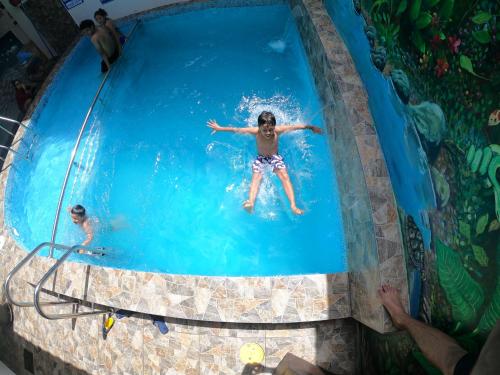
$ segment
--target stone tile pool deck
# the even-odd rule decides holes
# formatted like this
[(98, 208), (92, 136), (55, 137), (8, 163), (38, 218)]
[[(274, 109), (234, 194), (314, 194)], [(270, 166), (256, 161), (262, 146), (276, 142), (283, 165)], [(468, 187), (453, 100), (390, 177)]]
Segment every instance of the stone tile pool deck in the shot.
[[(70, 373), (68, 369), (93, 373), (120, 373), (225, 374), (242, 373), (244, 366), (239, 359), (239, 348), (246, 342), (258, 342), (265, 350), (265, 367), (273, 368), (289, 352), (338, 373), (354, 373), (356, 323), (349, 316), (380, 332), (393, 330), (390, 322), (376, 295), (376, 289), (383, 281), (400, 286), (407, 302), (407, 285), (401, 237), (394, 196), (362, 84), (347, 50), (320, 0), (291, 0), (290, 4), (308, 56), (320, 98), (325, 106), (325, 120), (337, 173), (349, 262), (349, 273), (267, 277), (205, 277), (160, 274), (113, 269), (68, 262), (58, 271), (56, 279), (47, 283), (52, 291), (116, 309), (121, 308), (137, 312), (131, 317), (118, 320), (105, 341), (101, 338), (103, 315), (72, 320), (49, 321), (39, 316), (33, 308), (15, 308), (13, 329), (1, 326), (3, 337), (1, 350), (15, 368), (22, 366), (23, 350), (27, 348), (40, 358), (36, 362), (45, 369), (60, 366), (63, 373)], [(55, 261), (44, 257), (37, 257), (16, 276), (12, 289), (18, 299), (32, 299), (33, 286)], [(25, 254), (3, 228), (0, 238), (0, 278), (3, 282), (7, 274)], [(164, 316), (171, 331), (163, 336), (151, 323), (150, 314)], [(191, 1), (180, 6), (185, 11), (221, 5), (220, 1)], [(0, 175), (0, 198), (2, 202), (8, 173)], [(180, 8), (168, 6), (161, 11), (176, 13)], [(3, 227), (3, 204), (0, 208), (0, 223)], [(246, 5), (244, 1), (238, 1), (234, 6)]]

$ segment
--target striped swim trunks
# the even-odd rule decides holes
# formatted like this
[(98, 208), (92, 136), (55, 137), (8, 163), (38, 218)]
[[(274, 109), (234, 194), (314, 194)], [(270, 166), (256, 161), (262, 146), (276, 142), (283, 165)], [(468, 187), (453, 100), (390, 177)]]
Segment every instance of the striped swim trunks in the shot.
[(253, 161), (252, 168), (253, 172), (262, 174), (266, 165), (270, 165), (273, 171), (277, 169), (285, 169), (286, 167), (284, 163), (282, 155), (274, 154), (276, 155), (268, 156), (258, 155), (254, 162)]

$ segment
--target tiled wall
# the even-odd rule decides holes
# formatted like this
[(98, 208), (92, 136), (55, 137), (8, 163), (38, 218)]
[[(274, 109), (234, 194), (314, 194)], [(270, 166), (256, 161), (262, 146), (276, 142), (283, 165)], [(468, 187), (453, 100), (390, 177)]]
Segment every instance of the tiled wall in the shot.
[[(347, 274), (283, 276), (269, 277), (209, 277), (186, 275), (174, 275), (140, 272), (92, 266), (80, 263), (66, 262), (58, 271), (55, 278), (51, 277), (45, 287), (53, 291), (76, 298), (120, 309), (121, 308), (138, 312), (186, 319), (207, 320), (217, 322), (275, 323), (286, 323), (338, 319), (351, 317)], [(55, 260), (44, 257), (35, 257), (12, 279), (12, 298), (18, 300), (18, 289), (28, 282), (36, 285)], [(6, 240), (0, 252), (1, 267), (6, 272), (10, 271), (26, 254), (4, 230), (0, 238)]]
[[(238, 374), (247, 373), (239, 355), (241, 346), (247, 343), (257, 343), (264, 349), (265, 358), (262, 364), (266, 369), (265, 373), (270, 374), (284, 356), (289, 352), (332, 371), (337, 374), (353, 374), (354, 370), (356, 323), (351, 319), (289, 324), (244, 324), (205, 322), (170, 318), (165, 319), (169, 332), (164, 335), (154, 326), (150, 315), (137, 314), (117, 320), (105, 339), (102, 334), (103, 316), (84, 317), (76, 320), (66, 319), (53, 321), (42, 318), (31, 308), (20, 308), (14, 307), (15, 321), (10, 327), (0, 325), (0, 359), (18, 374), (29, 374), (23, 370), (23, 353), (25, 349), (33, 353), (35, 374), (161, 374)], [(32, 287), (27, 285), (19, 291), (21, 297), (26, 299), (32, 292)]]
[(324, 114), (337, 173), (337, 180), (339, 188), (347, 249), (351, 295), (352, 316), (366, 325), (380, 332), (386, 332), (393, 328), (377, 297), (377, 289), (380, 284), (388, 282), (401, 287), (404, 301), (407, 305), (407, 282), (403, 256), (403, 249), (395, 201), (385, 162), (368, 106), (366, 93), (345, 44), (333, 24), (321, 0), (291, 0), (290, 2), (304, 43), (320, 97), (325, 107)]

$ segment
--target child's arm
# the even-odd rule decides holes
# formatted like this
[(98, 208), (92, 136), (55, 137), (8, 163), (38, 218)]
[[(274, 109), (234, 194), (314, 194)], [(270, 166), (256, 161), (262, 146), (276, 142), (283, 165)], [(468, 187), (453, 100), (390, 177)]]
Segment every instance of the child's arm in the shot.
[(275, 131), (279, 134), (299, 130), (311, 130), (313, 133), (320, 134), (322, 133), (322, 129), (318, 127), (311, 125), (305, 125), (299, 124), (301, 125), (288, 125), (276, 126)]
[(105, 25), (111, 32), (114, 38), (117, 45), (118, 51), (121, 56), (122, 48), (120, 41), (120, 37), (115, 27), (113, 22), (111, 20), (107, 20)]
[(259, 128), (255, 127), (225, 127), (221, 126), (214, 120), (209, 120), (206, 125), (212, 129), (212, 134), (216, 133), (217, 131), (226, 132), (230, 132), (244, 134), (257, 134)]
[(94, 235), (92, 226), (89, 222), (89, 219), (88, 219), (83, 223), (82, 227), (86, 235), (86, 239), (82, 242), (82, 246), (87, 246), (92, 242)]

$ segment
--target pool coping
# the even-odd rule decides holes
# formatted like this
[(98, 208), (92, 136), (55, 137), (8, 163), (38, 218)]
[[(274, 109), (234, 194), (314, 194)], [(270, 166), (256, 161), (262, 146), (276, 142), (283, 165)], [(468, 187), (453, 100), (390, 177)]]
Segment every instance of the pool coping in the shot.
[[(369, 109), (367, 94), (348, 49), (328, 13), (323, 0), (289, 0), (299, 28), (320, 97), (324, 105), (325, 124), (332, 143), (332, 153), (334, 158), (341, 201), (342, 213), (347, 250), (352, 317), (379, 332), (389, 332), (394, 330), (391, 320), (380, 302), (378, 295), (379, 286), (386, 283), (400, 288), (403, 305), (408, 310), (409, 303), (405, 256), (396, 201), (383, 152), (379, 142), (376, 128)], [(361, 164), (359, 173), (355, 173), (355, 163)], [(363, 174), (363, 181), (355, 181), (359, 174)], [(370, 212), (363, 212), (367, 206)]]
[[(150, 273), (108, 268), (85, 264), (68, 262), (63, 265), (51, 285), (53, 291), (117, 309), (121, 308), (149, 314), (215, 322), (262, 323), (288, 323), (337, 319), (351, 316), (379, 332), (392, 331), (393, 327), (377, 298), (376, 289), (382, 281), (401, 286), (407, 306), (407, 285), (401, 237), (395, 201), (383, 156), (369, 110), (365, 91), (348, 52), (320, 0), (290, 0), (297, 23), (304, 22), (315, 29), (320, 37), (323, 66), (310, 66), (334, 80), (335, 92), (327, 94), (343, 105), (342, 109), (354, 134), (369, 196), (375, 246), (367, 247), (356, 238), (347, 238), (348, 252), (352, 249), (368, 251), (376, 255), (377, 265), (369, 264), (346, 273), (264, 277), (214, 277)], [(1, 237), (5, 240), (0, 253), (2, 264), (0, 271), (1, 280), (26, 253), (13, 240), (4, 227), (4, 204), (0, 208)], [(44, 257), (35, 257), (32, 262), (21, 271), (17, 280), (36, 282), (55, 261)], [(5, 189), (9, 173), (4, 173), (0, 178), (0, 199), (4, 202)], [(217, 1), (203, 2), (196, 0), (181, 3), (182, 6), (213, 6)], [(65, 60), (61, 59), (54, 68), (43, 87), (47, 88)], [(298, 19), (295, 10), (302, 5), (308, 16)], [(327, 122), (328, 133), (335, 138), (336, 124)], [(15, 138), (22, 137), (24, 130), (20, 128)], [(321, 87), (317, 87), (321, 97), (325, 97)], [(12, 153), (7, 156), (7, 162), (12, 161)], [(368, 152), (363, 148), (370, 145)], [(175, 6), (170, 4), (164, 8)]]

